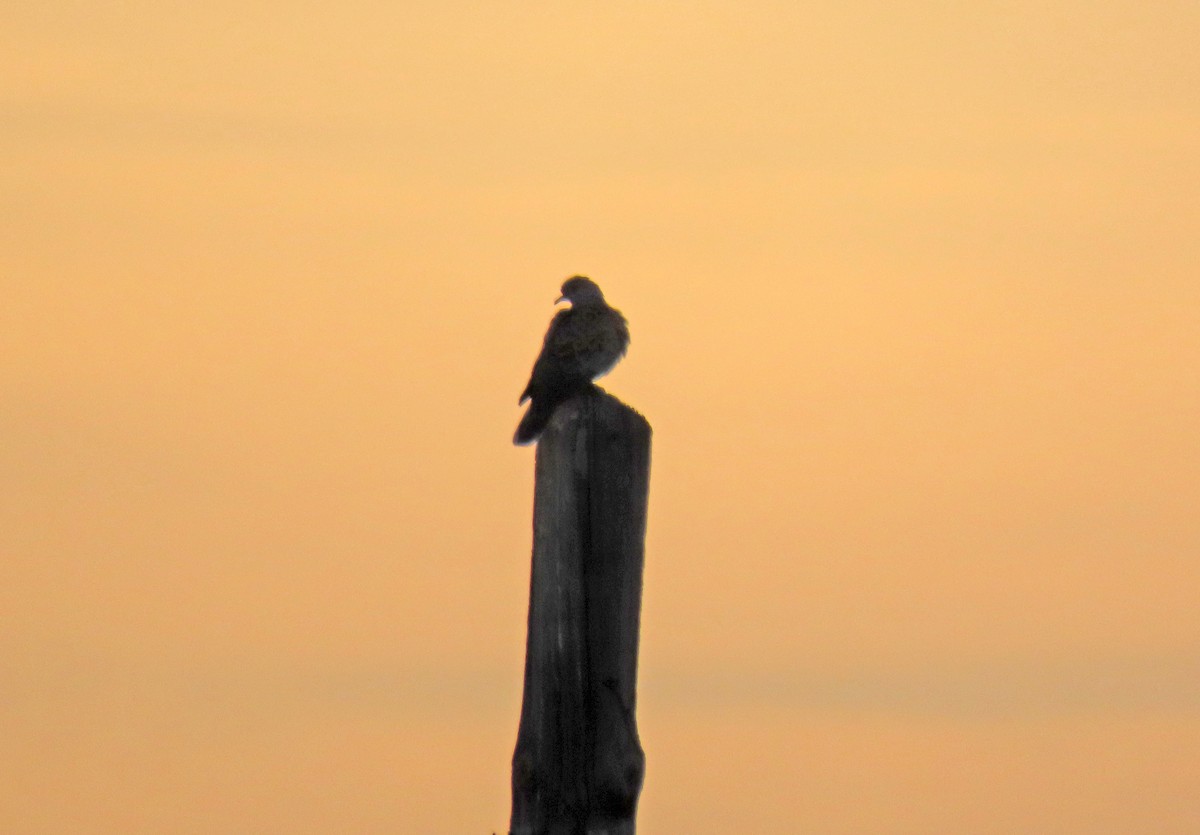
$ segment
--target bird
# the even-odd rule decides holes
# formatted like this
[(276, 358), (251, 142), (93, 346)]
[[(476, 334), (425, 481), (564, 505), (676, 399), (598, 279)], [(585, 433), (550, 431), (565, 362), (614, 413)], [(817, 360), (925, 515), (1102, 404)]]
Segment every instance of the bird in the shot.
[(554, 303), (569, 302), (571, 306), (559, 311), (553, 318), (544, 339), (541, 351), (534, 364), (529, 381), (518, 401), (519, 405), (532, 401), (514, 434), (514, 445), (526, 445), (537, 439), (548, 423), (556, 407), (574, 395), (590, 389), (593, 380), (609, 372), (626, 353), (630, 339), (627, 323), (621, 312), (608, 305), (599, 286), (587, 276), (575, 275), (561, 285), (561, 297)]

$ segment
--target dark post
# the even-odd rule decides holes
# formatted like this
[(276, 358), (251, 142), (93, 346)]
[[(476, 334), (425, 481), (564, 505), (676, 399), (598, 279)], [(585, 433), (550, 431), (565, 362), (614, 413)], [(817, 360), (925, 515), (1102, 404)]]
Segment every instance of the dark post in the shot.
[(512, 835), (633, 835), (645, 760), (635, 721), (637, 658), (650, 455), (651, 428), (642, 415), (595, 387), (558, 407), (537, 446), (532, 569), (522, 712), (512, 766)]

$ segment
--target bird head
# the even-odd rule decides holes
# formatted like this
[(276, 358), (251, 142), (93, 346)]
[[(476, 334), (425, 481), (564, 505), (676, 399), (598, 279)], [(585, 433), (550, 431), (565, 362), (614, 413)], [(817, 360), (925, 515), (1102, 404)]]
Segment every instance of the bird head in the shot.
[(569, 301), (573, 306), (591, 303), (604, 303), (604, 296), (598, 285), (586, 277), (577, 275), (565, 281), (561, 288), (562, 296), (555, 302)]

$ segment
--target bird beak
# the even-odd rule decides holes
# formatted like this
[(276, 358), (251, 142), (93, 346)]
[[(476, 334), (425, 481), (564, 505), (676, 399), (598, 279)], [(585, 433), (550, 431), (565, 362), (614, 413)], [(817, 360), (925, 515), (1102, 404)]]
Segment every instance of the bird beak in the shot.
[(556, 305), (563, 302), (568, 300), (566, 296), (564, 295), (556, 299), (555, 303)]

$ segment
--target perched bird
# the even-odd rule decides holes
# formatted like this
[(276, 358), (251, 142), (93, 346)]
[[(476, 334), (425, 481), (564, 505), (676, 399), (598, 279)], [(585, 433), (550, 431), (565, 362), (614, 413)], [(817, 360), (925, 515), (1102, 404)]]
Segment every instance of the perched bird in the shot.
[(532, 400), (513, 437), (516, 445), (528, 444), (537, 438), (546, 426), (557, 406), (574, 395), (590, 388), (592, 380), (610, 371), (625, 353), (630, 340), (627, 324), (621, 313), (607, 304), (599, 286), (585, 276), (574, 276), (562, 284), (561, 296), (556, 302), (568, 301), (572, 306), (558, 312), (552, 320), (529, 381), (519, 400), (519, 404)]

